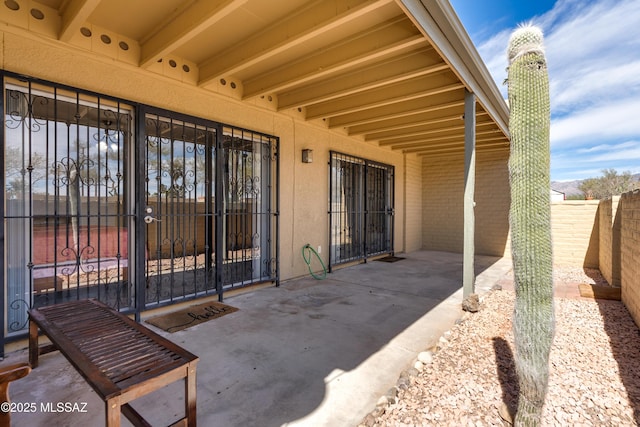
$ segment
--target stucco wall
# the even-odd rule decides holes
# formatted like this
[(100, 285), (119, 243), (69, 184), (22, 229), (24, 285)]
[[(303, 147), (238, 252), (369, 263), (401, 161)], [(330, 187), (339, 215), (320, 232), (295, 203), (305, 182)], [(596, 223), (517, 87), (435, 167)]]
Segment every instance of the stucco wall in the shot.
[[(240, 91), (220, 86), (217, 93), (200, 90), (187, 76), (181, 81), (95, 55), (90, 52), (80, 53), (64, 47), (54, 41), (35, 39), (31, 34), (0, 32), (2, 44), (0, 63), (2, 69), (170, 110), (270, 134), (280, 138), (280, 263), (282, 280), (308, 274), (301, 252), (302, 246), (309, 242), (314, 248), (320, 247), (324, 263), (328, 262), (328, 171), (329, 151), (333, 150), (392, 165), (395, 169), (395, 252), (410, 250), (421, 246), (414, 236), (421, 234), (420, 212), (415, 207), (419, 200), (420, 172), (417, 157), (410, 157), (406, 162), (403, 154), (380, 148), (372, 143), (348, 136), (342, 130), (330, 130), (322, 120), (306, 123), (301, 112), (295, 110), (276, 112), (275, 100), (261, 99), (246, 103), (240, 100)], [(301, 162), (301, 149), (313, 149), (313, 163), (305, 164)], [(410, 209), (405, 211), (405, 197), (411, 197)], [(409, 243), (405, 243), (405, 236), (412, 236)], [(405, 164), (411, 170), (405, 173)], [(405, 220), (410, 226), (405, 230)]]
[[(449, 156), (425, 157), (423, 161), (423, 192), (422, 196), (423, 216), (423, 249), (436, 250), (454, 252), (463, 252), (463, 203), (464, 181), (464, 159), (463, 154)], [(508, 248), (508, 213), (510, 200), (507, 163), (508, 152), (478, 152), (476, 160), (475, 211), (475, 246), (476, 254), (502, 256)]]

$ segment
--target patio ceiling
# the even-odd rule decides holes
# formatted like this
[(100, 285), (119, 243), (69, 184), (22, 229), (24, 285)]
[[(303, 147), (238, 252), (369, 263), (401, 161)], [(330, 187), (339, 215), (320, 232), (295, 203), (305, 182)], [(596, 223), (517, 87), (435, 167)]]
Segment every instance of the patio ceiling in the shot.
[(476, 94), (476, 138), (478, 150), (509, 150), (507, 107), (447, 0), (161, 0), (5, 0), (0, 6), (0, 20), (7, 24), (6, 31), (20, 31), (59, 41), (74, 49), (93, 52), (127, 66), (133, 66), (256, 105), (279, 111), (290, 111), (310, 121), (321, 121), (328, 127), (401, 152), (428, 155), (464, 151), (464, 122), (463, 117), (465, 88)]

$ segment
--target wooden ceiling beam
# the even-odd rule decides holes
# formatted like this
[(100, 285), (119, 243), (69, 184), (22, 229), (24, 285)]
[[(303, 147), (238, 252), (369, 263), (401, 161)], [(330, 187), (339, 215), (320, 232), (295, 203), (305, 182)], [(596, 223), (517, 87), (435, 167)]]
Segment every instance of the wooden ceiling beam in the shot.
[(431, 135), (447, 133), (455, 133), (456, 135), (460, 134), (460, 131), (464, 132), (464, 124), (459, 126), (452, 126), (413, 132), (409, 132), (402, 134), (388, 135), (383, 138), (372, 138), (368, 135), (365, 136), (365, 140), (368, 141), (377, 140), (380, 146), (386, 146), (404, 142)]
[[(459, 120), (462, 118), (464, 102), (456, 100), (451, 102), (444, 102), (433, 105), (421, 105), (413, 102), (413, 110), (396, 114), (390, 114), (386, 117), (380, 120), (368, 121), (351, 125), (347, 128), (350, 135), (358, 135), (380, 131), (392, 130), (412, 125), (415, 123), (427, 123), (431, 120)], [(418, 100), (424, 104), (424, 100)], [(450, 96), (451, 100), (455, 98)], [(446, 95), (452, 95), (452, 93)]]
[(69, 42), (73, 36), (77, 34), (88, 19), (91, 14), (99, 4), (101, 0), (71, 0), (65, 4), (60, 12), (61, 18), (61, 29), (58, 37), (60, 41)]
[[(291, 108), (318, 104), (368, 91), (374, 90), (448, 70), (449, 66), (443, 62), (429, 66), (421, 66), (410, 69), (399, 69), (398, 65), (383, 64), (377, 65), (375, 69), (363, 70), (326, 81), (322, 81), (308, 87), (302, 87), (293, 92), (279, 95), (279, 110)], [(378, 71), (384, 69), (383, 73)]]
[(379, 124), (383, 125), (389, 121), (412, 117), (422, 114), (426, 114), (464, 106), (463, 96), (464, 92), (460, 89), (438, 95), (434, 97), (427, 97), (411, 100), (397, 104), (393, 104), (348, 114), (332, 117), (328, 120), (329, 128), (335, 128), (340, 127), (349, 128), (355, 126), (376, 126)]
[(141, 44), (141, 50), (140, 67), (146, 68), (154, 64), (161, 58), (188, 42), (230, 14), (246, 4), (248, 0), (219, 0), (217, 1), (195, 1), (188, 9), (182, 10), (162, 27), (155, 29), (154, 34)]
[(270, 25), (264, 30), (245, 40), (226, 49), (199, 65), (200, 78), (199, 85), (204, 87), (224, 76), (233, 75), (315, 38), (320, 37), (333, 29), (349, 25), (349, 23), (365, 15), (373, 12), (393, 2), (393, 0), (372, 0), (364, 1), (354, 5), (355, 1), (334, 0), (336, 1), (316, 1)]
[(462, 82), (457, 82), (450, 78), (436, 79), (431, 75), (391, 85), (364, 92), (346, 96), (341, 98), (312, 105), (306, 107), (306, 119), (324, 118), (343, 115), (365, 110), (369, 110), (388, 105), (403, 103), (415, 99), (433, 96), (444, 93), (458, 90), (465, 87)]
[[(463, 132), (452, 135), (440, 136), (432, 138), (407, 138), (404, 140), (399, 139), (393, 142), (382, 142), (377, 145), (381, 146), (388, 146), (395, 150), (396, 149), (412, 148), (433, 143), (449, 141), (457, 141), (460, 143), (464, 143), (464, 132)], [(500, 131), (496, 130), (492, 130), (490, 131), (486, 131), (476, 132), (476, 136), (494, 135)], [(483, 140), (480, 138), (476, 138), (476, 142)]]
[[(429, 122), (417, 123), (385, 131), (366, 133), (364, 137), (366, 141), (371, 141), (375, 140), (381, 142), (391, 141), (396, 138), (412, 136), (417, 136), (441, 133), (446, 132), (464, 130), (464, 121), (459, 117), (452, 117), (452, 118), (428, 121)], [(491, 121), (483, 121), (481, 122), (476, 122), (476, 129), (496, 125)], [(454, 122), (449, 125), (445, 125), (449, 122)]]
[[(393, 148), (394, 151), (401, 151), (404, 153), (414, 153), (424, 151), (429, 151), (447, 149), (456, 149), (461, 148), (464, 152), (464, 144), (460, 142), (443, 142), (441, 143), (431, 144), (410, 148)], [(478, 144), (484, 144), (481, 146), (485, 147), (489, 145), (495, 145), (497, 142), (497, 146), (508, 145), (508, 141), (503, 138), (488, 138), (477, 141)]]
[[(293, 63), (288, 63), (257, 76), (247, 79), (243, 83), (243, 95), (244, 99), (288, 90), (361, 66), (404, 52), (417, 49), (421, 46), (428, 46), (418, 51), (424, 54), (433, 50), (421, 34), (415, 31), (412, 23), (404, 15), (356, 35), (350, 37), (342, 42), (333, 44), (319, 52), (315, 52)], [(377, 47), (372, 48), (372, 44)]]
[[(450, 154), (464, 154), (464, 147), (463, 145), (457, 148), (455, 147), (430, 150), (429, 149), (423, 150), (403, 150), (403, 153), (408, 154), (415, 154), (422, 157), (423, 156), (441, 155)], [(477, 152), (481, 152), (486, 153), (486, 152), (509, 151), (509, 145), (502, 143), (498, 143), (496, 144), (492, 144), (481, 146), (476, 147)]]

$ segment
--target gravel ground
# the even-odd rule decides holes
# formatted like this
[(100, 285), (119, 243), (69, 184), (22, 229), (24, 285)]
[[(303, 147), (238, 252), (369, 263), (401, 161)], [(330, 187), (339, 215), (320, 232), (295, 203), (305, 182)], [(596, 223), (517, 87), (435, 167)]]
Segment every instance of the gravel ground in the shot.
[[(504, 404), (515, 409), (517, 398), (517, 382), (513, 360), (513, 339), (511, 318), (515, 294), (510, 290), (494, 290), (483, 298), (479, 312), (465, 315), (462, 320), (441, 338), (438, 347), (420, 354), (416, 367), (406, 371), (388, 395), (381, 398), (375, 410), (363, 420), (361, 426), (507, 426), (497, 412)], [(640, 424), (640, 332), (620, 301), (555, 298), (556, 332), (550, 358), (550, 373), (549, 388), (543, 415), (543, 426), (632, 426)], [(584, 272), (579, 269), (556, 269), (554, 282), (606, 284), (597, 270)]]

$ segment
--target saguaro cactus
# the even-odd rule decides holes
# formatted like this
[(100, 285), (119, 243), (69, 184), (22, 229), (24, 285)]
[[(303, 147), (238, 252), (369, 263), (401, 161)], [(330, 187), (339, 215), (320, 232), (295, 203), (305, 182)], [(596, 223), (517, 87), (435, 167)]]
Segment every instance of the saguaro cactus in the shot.
[(544, 55), (542, 31), (536, 27), (526, 26), (515, 30), (509, 41), (508, 95), (510, 111), (511, 150), (509, 164), (511, 195), (510, 217), (512, 253), (516, 298), (514, 312), (515, 362), (520, 392), (514, 425), (519, 426), (539, 426), (548, 383), (548, 360), (554, 332), (552, 254), (550, 219), (550, 146), (549, 139), (550, 117), (549, 86), (546, 60)]

